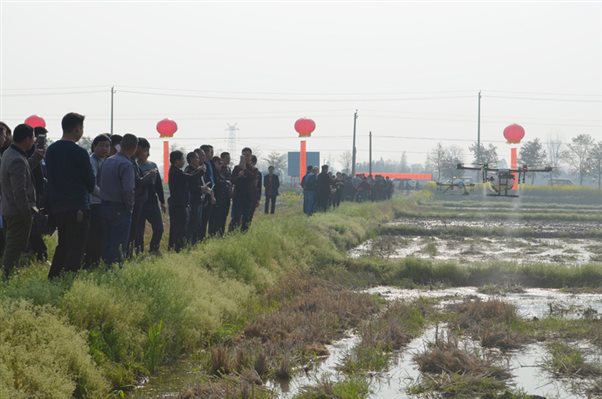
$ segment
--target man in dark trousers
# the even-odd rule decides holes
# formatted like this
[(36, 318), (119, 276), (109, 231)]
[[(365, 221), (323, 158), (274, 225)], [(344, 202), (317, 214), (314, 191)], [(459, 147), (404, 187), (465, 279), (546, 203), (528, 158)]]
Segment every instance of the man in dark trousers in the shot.
[(253, 154), (251, 157), (251, 162), (252, 166), (256, 169), (257, 173), (256, 182), (255, 203), (251, 210), (250, 221), (252, 221), (256, 210), (259, 206), (261, 198), (262, 192), (262, 186), (263, 178), (262, 174), (256, 166), (258, 161), (257, 157)]
[(242, 150), (239, 164), (235, 166), (232, 172), (232, 182), (234, 189), (231, 216), (231, 222), (229, 226), (229, 231), (232, 231), (240, 227), (242, 231), (248, 230), (251, 220), (251, 216), (252, 208), (257, 206), (257, 189), (258, 171), (252, 164), (252, 150), (247, 147)]
[(33, 129), (24, 123), (16, 127), (13, 134), (13, 144), (3, 153), (0, 169), (0, 182), (2, 199), (1, 212), (6, 224), (6, 239), (3, 260), (4, 277), (8, 278), (14, 266), (18, 264), (21, 255), (25, 250), (29, 238), (32, 222), (32, 215), (36, 205), (35, 190), (26, 152), (31, 148), (34, 142), (34, 136)]
[(135, 173), (135, 198), (134, 207), (132, 213), (132, 218), (128, 249), (128, 256), (132, 256), (134, 252), (139, 253), (143, 252), (143, 247), (136, 245), (136, 239), (140, 236), (140, 231), (144, 229), (145, 218), (144, 217), (144, 204), (149, 200), (149, 195), (155, 184), (158, 171), (156, 168), (151, 169), (146, 172), (143, 172), (137, 160), (143, 158), (150, 148), (150, 143), (144, 138), (139, 138), (135, 155), (131, 158)]
[[(32, 168), (31, 172), (36, 194), (36, 206), (41, 211), (34, 215), (29, 241), (30, 249), (39, 261), (46, 261), (48, 258), (47, 248), (43, 239), (43, 234), (46, 233), (46, 219), (44, 214), (46, 206), (45, 195), (47, 175), (46, 174), (46, 167), (43, 158), (37, 166)], [(48, 132), (46, 128), (37, 126), (34, 130), (34, 145), (27, 153), (28, 157), (32, 157), (37, 149), (45, 150), (46, 144), (46, 136)]]
[(323, 165), (321, 173), (317, 176), (316, 195), (316, 201), (318, 210), (323, 212), (327, 210), (329, 202), (331, 186), (331, 179), (328, 173), (328, 165)]
[(265, 213), (268, 214), (268, 209), (271, 214), (274, 214), (275, 210), (275, 206), (276, 198), (279, 194), (279, 177), (273, 173), (274, 171), (274, 166), (269, 166), (268, 173), (264, 178), (263, 184), (265, 189)]
[(150, 144), (147, 139), (141, 138), (138, 142), (138, 148), (136, 154), (136, 160), (139, 168), (143, 176), (151, 176), (150, 173), (155, 171), (155, 176), (147, 187), (147, 199), (142, 207), (142, 217), (139, 225), (136, 229), (135, 245), (137, 251), (143, 252), (144, 248), (144, 235), (146, 220), (151, 224), (152, 233), (149, 250), (151, 254), (158, 254), (160, 243), (164, 230), (162, 217), (162, 213), (166, 212), (163, 182), (157, 165), (153, 162), (148, 160), (150, 149)]
[(214, 192), (216, 200), (216, 204), (212, 216), (212, 220), (209, 221), (210, 234), (216, 234), (220, 236), (224, 236), (226, 222), (230, 207), (232, 192), (232, 187), (231, 178), (232, 172), (230, 168), (230, 154), (227, 152), (222, 152), (220, 156), (219, 169), (218, 167), (216, 178), (217, 176), (216, 184)]
[(190, 178), (181, 170), (185, 163), (183, 152), (177, 150), (170, 153), (169, 186), (170, 197), (168, 199), (170, 222), (169, 242), (168, 249), (178, 252), (184, 247), (186, 240), (187, 212), (188, 212), (190, 191), (189, 186)]
[[(214, 164), (212, 160), (213, 159), (214, 151), (213, 146), (206, 144), (199, 147), (205, 154), (205, 160), (204, 164), (206, 168), (204, 179), (207, 184), (207, 187), (213, 190), (214, 188), (216, 178), (215, 176), (217, 172)], [(203, 241), (207, 234), (208, 224), (213, 212), (215, 202), (210, 197), (210, 200), (205, 202), (202, 209), (200, 233), (199, 240)]]
[(115, 262), (122, 263), (127, 254), (132, 222), (132, 211), (135, 203), (136, 169), (131, 159), (137, 151), (138, 138), (132, 134), (124, 134), (119, 152), (104, 161), (98, 178), (102, 202), (101, 207), (101, 216), (104, 222), (103, 227), (103, 259), (109, 267)]
[(88, 152), (76, 144), (82, 138), (84, 116), (76, 113), (67, 113), (61, 121), (63, 133), (62, 138), (49, 146), (46, 155), (46, 163), (48, 178), (48, 204), (51, 221), (58, 229), (58, 240), (48, 277), (53, 278), (64, 272), (76, 272), (81, 266), (83, 253), (86, 243), (89, 219), (89, 194), (93, 192), (95, 185), (95, 179), (89, 159)]

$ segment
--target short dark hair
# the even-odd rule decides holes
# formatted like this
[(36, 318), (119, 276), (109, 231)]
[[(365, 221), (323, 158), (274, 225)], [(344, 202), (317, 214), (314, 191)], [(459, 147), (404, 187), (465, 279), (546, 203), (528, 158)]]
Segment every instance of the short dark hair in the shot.
[(150, 145), (149, 141), (145, 138), (140, 137), (139, 139), (138, 137), (138, 147), (141, 148), (146, 149), (150, 149)]
[(104, 133), (106, 134), (100, 134), (95, 137), (92, 142), (91, 146), (91, 150), (94, 151), (95, 147), (101, 142), (105, 142), (106, 141), (110, 143), (112, 141), (111, 140), (108, 134)]
[(227, 156), (230, 156), (230, 153), (228, 152), (223, 152), (220, 154), (220, 158), (223, 158)]
[(246, 147), (242, 149), (241, 152), (241, 153), (246, 151), (251, 153), (252, 155), (252, 151), (251, 148), (247, 147)]
[(27, 139), (29, 138), (33, 138), (34, 134), (34, 131), (32, 127), (26, 124), (21, 124), (17, 126), (16, 126), (13, 133), (13, 142), (17, 143), (21, 143)]
[(212, 146), (208, 144), (204, 144), (200, 146), (200, 150), (201, 149), (206, 153), (209, 151), (207, 150), (213, 149), (213, 146)]
[(221, 162), (221, 158), (217, 156), (214, 156), (212, 159), (212, 160), (214, 163)]
[(327, 165), (322, 165), (322, 168), (321, 166), (322, 171), (324, 171), (328, 170), (329, 166)]
[(110, 136), (111, 146), (114, 147), (120, 144), (123, 138), (121, 135), (117, 134), (113, 134)]
[(86, 116), (76, 113), (73, 112), (66, 114), (63, 118), (61, 123), (62, 129), (64, 133), (70, 133), (76, 128), (83, 125), (84, 120)]
[(37, 137), (42, 134), (44, 134), (44, 135), (48, 133), (48, 131), (45, 127), (39, 126), (34, 128), (34, 136)]
[(126, 150), (131, 150), (136, 148), (138, 143), (138, 139), (135, 135), (128, 133), (126, 133), (123, 137), (123, 138), (120, 144), (122, 149), (128, 151)]
[(268, 168), (268, 170), (272, 169), (272, 170), (276, 168), (272, 165), (271, 164)]
[(312, 165), (308, 165), (307, 167), (307, 171), (313, 171), (313, 166)]
[(186, 162), (190, 163), (194, 156), (198, 157), (198, 153), (194, 151), (190, 152), (186, 155)]
[(177, 150), (170, 152), (170, 163), (173, 164), (177, 161), (182, 160), (184, 157), (184, 155), (182, 151)]

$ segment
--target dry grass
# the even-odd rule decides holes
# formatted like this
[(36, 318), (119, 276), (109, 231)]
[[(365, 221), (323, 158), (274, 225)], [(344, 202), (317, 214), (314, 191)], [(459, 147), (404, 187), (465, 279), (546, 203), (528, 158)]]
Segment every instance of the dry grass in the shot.
[(428, 344), (427, 350), (418, 354), (413, 358), (422, 373), (441, 374), (440, 373), (469, 375), (480, 378), (490, 377), (500, 380), (504, 380), (512, 376), (508, 371), (496, 365), (493, 359), (481, 354), (476, 350), (471, 350), (466, 347), (461, 349), (459, 341), (454, 335), (449, 334), (445, 337), (442, 333), (435, 341)]
[(495, 394), (505, 388), (505, 381), (512, 376), (507, 369), (496, 365), (496, 359), (485, 355), (475, 348), (469, 348), (466, 342), (462, 348), (456, 337), (450, 334), (446, 336), (437, 334), (435, 341), (429, 343), (425, 351), (414, 356), (414, 360), (423, 374), (420, 383), (409, 388), (410, 392), (415, 393), (440, 392), (442, 397), (479, 397), (484, 394)]
[(347, 330), (358, 326), (361, 322), (377, 312), (380, 307), (376, 299), (366, 294), (354, 292), (327, 281), (311, 277), (305, 277), (297, 273), (292, 273), (266, 293), (264, 307), (273, 311), (259, 315), (243, 329), (238, 336), (231, 337), (210, 349), (207, 370), (211, 375), (229, 378), (236, 375), (241, 375), (250, 369), (261, 378), (291, 379), (295, 369), (311, 360), (329, 353), (324, 345), (343, 336)]
[(525, 342), (526, 336), (518, 332), (517, 330), (521, 323), (515, 306), (497, 299), (492, 299), (485, 301), (477, 300), (466, 300), (462, 303), (450, 306), (450, 310), (456, 313), (454, 318), (450, 323), (450, 328), (454, 330), (466, 331), (473, 339), (477, 339), (483, 347), (491, 348), (495, 347), (504, 350), (516, 349)]

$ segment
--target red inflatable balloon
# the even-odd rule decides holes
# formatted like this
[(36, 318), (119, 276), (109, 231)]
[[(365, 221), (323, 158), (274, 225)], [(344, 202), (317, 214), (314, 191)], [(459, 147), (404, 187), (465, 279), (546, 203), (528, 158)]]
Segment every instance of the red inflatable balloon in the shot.
[(299, 137), (310, 137), (312, 132), (315, 130), (316, 125), (314, 121), (310, 119), (305, 118), (301, 118), (296, 121), (294, 126), (299, 135)]
[(522, 140), (525, 135), (525, 131), (523, 127), (517, 124), (513, 124), (508, 126), (504, 129), (503, 134), (509, 144), (518, 144)]
[(177, 130), (177, 126), (176, 122), (168, 118), (164, 118), (166, 119), (163, 119), (157, 123), (156, 128), (160, 135), (160, 137), (173, 137), (174, 134)]
[(41, 117), (37, 115), (31, 115), (31, 116), (27, 118), (24, 122), (26, 124), (32, 127), (32, 128), (41, 127), (46, 127), (46, 123), (44, 119)]

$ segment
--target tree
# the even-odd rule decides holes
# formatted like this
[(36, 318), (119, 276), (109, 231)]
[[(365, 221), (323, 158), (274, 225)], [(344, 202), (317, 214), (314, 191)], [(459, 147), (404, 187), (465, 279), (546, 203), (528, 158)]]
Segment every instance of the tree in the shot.
[(597, 178), (598, 182), (598, 189), (600, 190), (602, 187), (602, 141), (597, 141), (594, 145), (589, 151), (589, 155), (593, 169), (593, 175)]
[(571, 168), (571, 172), (579, 175), (579, 185), (583, 184), (584, 177), (590, 174), (592, 169), (592, 161), (589, 155), (591, 150), (594, 146), (595, 142), (591, 136), (587, 134), (581, 134), (571, 139), (571, 143), (567, 145), (568, 150), (564, 152), (564, 157)]
[(339, 161), (342, 166), (342, 173), (348, 174), (351, 173), (351, 169), (352, 157), (351, 151), (344, 151), (339, 157)]
[[(525, 164), (529, 167), (543, 166), (547, 158), (547, 154), (538, 138), (527, 142), (522, 145), (520, 150), (519, 155), (520, 164)], [(527, 174), (531, 177), (531, 184), (534, 184), (535, 174), (536, 173), (532, 172)]]
[(556, 137), (548, 136), (546, 144), (547, 151), (548, 165), (553, 168), (552, 173), (553, 176), (557, 176), (560, 175), (560, 163), (563, 156), (563, 145), (560, 136), (556, 133)]
[(462, 162), (462, 151), (460, 148), (452, 146), (447, 148), (438, 143), (436, 147), (427, 155), (427, 162), (432, 169), (436, 172), (436, 180), (439, 181), (456, 177), (463, 175), (463, 171), (457, 169), (457, 164)]
[(399, 172), (408, 172), (409, 168), (407, 160), (407, 156), (405, 151), (402, 152), (400, 163), (399, 166)]
[[(499, 160), (497, 152), (497, 148), (492, 144), (490, 144), (486, 148), (481, 142), (480, 147), (475, 143), (469, 146), (469, 151), (472, 152), (475, 165), (476, 164), (481, 164), (486, 163), (492, 166), (495, 166)], [(480, 154), (477, 152), (478, 148), (480, 148)]]
[(266, 156), (266, 160), (269, 166), (274, 166), (275, 170), (281, 173), (287, 168), (287, 159), (288, 155), (286, 154), (280, 153), (273, 151)]
[[(91, 152), (91, 148), (92, 142), (93, 141), (90, 137), (86, 136), (82, 136), (80, 140), (79, 140), (77, 144), (81, 147), (83, 148), (89, 153)], [(47, 143), (48, 146), (51, 143)]]
[(424, 173), (425, 171), (424, 165), (419, 163), (415, 163), (410, 165), (410, 172), (413, 173)]

